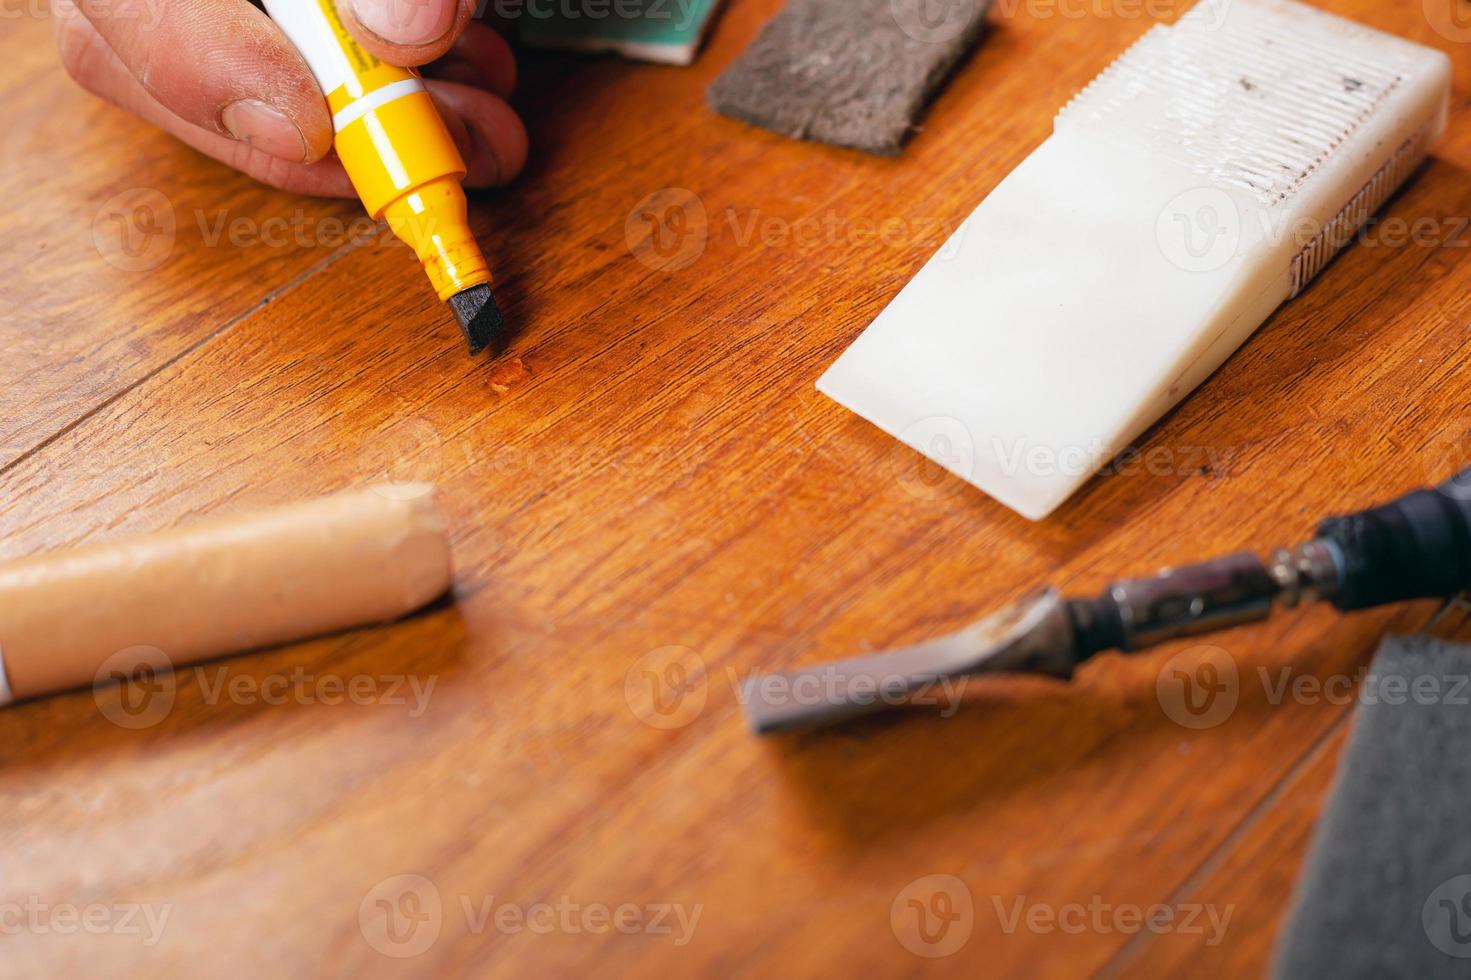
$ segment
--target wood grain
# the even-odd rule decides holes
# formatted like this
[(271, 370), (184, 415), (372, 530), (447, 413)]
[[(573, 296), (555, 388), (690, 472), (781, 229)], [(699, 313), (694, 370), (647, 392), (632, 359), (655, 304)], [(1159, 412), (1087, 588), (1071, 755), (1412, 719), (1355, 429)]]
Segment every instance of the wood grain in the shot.
[[(1105, 972), (1109, 975), (1174, 977), (1187, 973), (1214, 976), (1261, 976), (1269, 967), (1275, 928), (1285, 909), (1319, 814), (1327, 801), (1353, 718), (1352, 712), (1337, 721), (1273, 795), (1237, 831), (1237, 841), (1213, 854), (1171, 900), (1177, 903), (1230, 909), (1238, 934), (1233, 942), (1213, 942), (1210, 933), (1161, 935), (1154, 942), (1137, 942), (1121, 951)], [(1453, 604), (1424, 629), (1432, 635), (1462, 643), (1471, 640), (1471, 609), (1462, 601)], [(1304, 697), (1324, 697), (1343, 688), (1326, 686), (1336, 680), (1332, 675), (1298, 674), (1311, 682), (1301, 687)]]
[(346, 247), (372, 233), (360, 208), (341, 202), (310, 201), (278, 193), (227, 172), (76, 87), (60, 69), (44, 7), (34, 0), (6, 3), (1, 20), (5, 58), (0, 83), (6, 106), (6, 138), (0, 142), (0, 234), (8, 245), (0, 251), (0, 276), (6, 284), (6, 314), (0, 318), (0, 388), (6, 395), (0, 416), (0, 467), (35, 448), (168, 362), (208, 340), (298, 278), (330, 263)]
[[(1319, 609), (1211, 638), (1212, 657), (1235, 668), (1235, 706), (1207, 725), (1181, 708), (1173, 677), (1208, 653), (1189, 645), (1091, 664), (1072, 687), (1024, 678), (968, 686), (958, 703), (826, 734), (764, 742), (745, 733), (735, 689), (744, 675), (939, 634), (1046, 580), (1084, 593), (1123, 573), (1306, 537), (1318, 518), (1416, 487), (1464, 465), (1471, 432), (1471, 235), (1356, 245), (1140, 443), (1159, 462), (1102, 476), (1048, 523), (1028, 524), (816, 395), (812, 383), (994, 184), (1048, 133), (1053, 110), (1149, 26), (1139, 4), (997, 5), (994, 28), (898, 161), (790, 142), (707, 114), (702, 89), (778, 7), (777, 0), (734, 2), (697, 67), (678, 70), (540, 55), (526, 59), (522, 102), (537, 152), (515, 190), (476, 200), (476, 222), (499, 265), (506, 310), (521, 332), (500, 360), (469, 360), (406, 250), (382, 236), (339, 249), (181, 248), (147, 275), (111, 273), (76, 225), (121, 185), (152, 182), (181, 208), (348, 214), (253, 187), (106, 110), (73, 110), (113, 134), (8, 229), (4, 268), (41, 270), (5, 280), (13, 301), (86, 306), (91, 319), (64, 339), (38, 320), (5, 320), (24, 356), (6, 377), (7, 452), (0, 462), (0, 559), (388, 478), (435, 480), (455, 528), (456, 599), (400, 624), (261, 653), (177, 677), (158, 723), (126, 729), (84, 691), (0, 713), (0, 791), (8, 804), (0, 903), (168, 909), (161, 938), (24, 929), (5, 938), (4, 972), (228, 976), (246, 969), (292, 975), (831, 975), (846, 972), (1069, 976), (1193, 967), (1196, 936), (1075, 920), (1071, 911), (1219, 899), (1242, 908), (1203, 964), (1261, 968), (1348, 709), (1273, 696), (1278, 676), (1352, 676), (1386, 629), (1416, 630), (1435, 610), (1427, 604), (1345, 618)], [(1452, 227), (1471, 212), (1471, 130), (1459, 111), (1431, 161), (1384, 215)], [(1471, 60), (1413, 5), (1340, 0), (1322, 5), (1450, 51), (1463, 101)], [(914, 939), (912, 899), (930, 908), (941, 874), (972, 909), (932, 946)], [(33, 110), (17, 126), (29, 150), (0, 180), (54, 174), (54, 115)], [(650, 252), (644, 206), (680, 204), (704, 243)], [(426, 949), (383, 942), (384, 914), (433, 910), (426, 881), (440, 901)], [(64, 82), (28, 53), (37, 24), (0, 42), (57, 94)], [(494, 918), (546, 906), (575, 910), (545, 932)], [(43, 234), (71, 244), (55, 269), (30, 254)], [(625, 934), (598, 917), (624, 905), (642, 918)], [(366, 696), (334, 704), (322, 688), (357, 680)], [(673, 906), (698, 919), (684, 936)]]

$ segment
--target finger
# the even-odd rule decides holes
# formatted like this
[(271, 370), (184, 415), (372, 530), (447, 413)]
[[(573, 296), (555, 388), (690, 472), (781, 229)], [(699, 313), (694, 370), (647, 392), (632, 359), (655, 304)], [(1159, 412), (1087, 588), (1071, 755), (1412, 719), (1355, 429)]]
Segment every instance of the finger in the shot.
[(476, 0), (351, 0), (342, 4), (344, 22), (356, 38), (375, 56), (393, 64), (408, 67), (423, 65), (444, 55), (471, 20)]
[(517, 77), (517, 66), (511, 47), (499, 33), (478, 22), (471, 22), (443, 59), (425, 67), (425, 74), (432, 77), (484, 88), (504, 99), (509, 99), (515, 88)]
[[(52, 0), (61, 56), (79, 85), (163, 129), (199, 151), (270, 186), (305, 195), (349, 198), (356, 196), (350, 180), (335, 156), (310, 164), (289, 162), (265, 153), (252, 146), (187, 123), (156, 100), (132, 74), (91, 23), (80, 15), (70, 0)], [(502, 99), (481, 89), (432, 79), (427, 85), (468, 165), (467, 184), (474, 187), (493, 187), (513, 179), (523, 167), (527, 156), (527, 135), (519, 117)]]
[(331, 197), (354, 197), (356, 192), (335, 156), (313, 163), (290, 162), (267, 153), (251, 145), (189, 123), (153, 98), (87, 19), (79, 14), (70, 0), (53, 0), (52, 6), (59, 48), (70, 72), (82, 87), (155, 125), (203, 153), (262, 182), (292, 193)]
[(469, 145), (460, 145), (468, 170), (466, 182), (471, 187), (496, 187), (507, 183), (520, 173), (527, 159), (528, 138), (520, 117), (503, 99), (482, 89), (454, 82), (434, 80), (428, 83), (428, 88), (447, 119), (454, 117), (467, 131)]
[(173, 0), (161, 5), (159, 0), (57, 0), (80, 11), (146, 93), (181, 120), (207, 132), (239, 141), (261, 152), (292, 162), (315, 161), (327, 154), (332, 142), (331, 121), (322, 95), (303, 58), (265, 14), (244, 0)]

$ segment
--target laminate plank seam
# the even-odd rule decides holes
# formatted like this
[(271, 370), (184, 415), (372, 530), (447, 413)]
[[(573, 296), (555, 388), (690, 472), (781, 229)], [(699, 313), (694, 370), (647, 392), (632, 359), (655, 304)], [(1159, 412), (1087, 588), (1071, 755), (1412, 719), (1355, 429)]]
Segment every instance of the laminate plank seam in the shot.
[[(1268, 814), (1287, 794), (1292, 787), (1327, 751), (1338, 734), (1349, 725), (1355, 714), (1351, 706), (1331, 723), (1292, 766), (1242, 818), (1237, 825), (1168, 895), (1161, 904), (1176, 905), (1206, 882), (1224, 864), (1234, 849)], [(1129, 938), (1093, 975), (1096, 979), (1121, 977), (1129, 963), (1137, 959), (1157, 937), (1144, 930)], [(1431, 631), (1460, 600), (1452, 599), (1442, 604), (1416, 632), (1423, 635)]]
[[(227, 332), (243, 319), (284, 295), (319, 272), (333, 264), (347, 252), (358, 246), (350, 243), (331, 256), (306, 271), (280, 290), (239, 314), (228, 323), (104, 400), (4, 466), (0, 466), (0, 476), (42, 451), (61, 437), (78, 428), (97, 414), (157, 375), (205, 346), (217, 337)], [(845, 188), (827, 197), (824, 203), (830, 204), (844, 196)], [(1402, 202), (1402, 195), (1395, 196)]]
[[(1160, 903), (1167, 905), (1178, 903), (1206, 881), (1229, 857), (1231, 852), (1247, 835), (1277, 804), (1304, 773), (1327, 751), (1333, 740), (1354, 715), (1351, 709), (1341, 713), (1312, 744), (1304, 754), (1248, 812), (1231, 832)], [(1142, 930), (1124, 943), (1093, 975), (1096, 980), (1123, 976), (1129, 963), (1137, 959), (1157, 937)]]
[(43, 452), (52, 445), (137, 389), (230, 331), (242, 321), (270, 305), (334, 264), (346, 255), (360, 247), (356, 242), (349, 242), (284, 285), (233, 317), (220, 327), (121, 388), (6, 464), (0, 466), (0, 477)]

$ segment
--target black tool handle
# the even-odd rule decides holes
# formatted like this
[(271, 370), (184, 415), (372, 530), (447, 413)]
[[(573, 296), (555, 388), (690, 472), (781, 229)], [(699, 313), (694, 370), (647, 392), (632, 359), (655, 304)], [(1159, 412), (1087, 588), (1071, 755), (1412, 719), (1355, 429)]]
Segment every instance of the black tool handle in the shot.
[(1393, 502), (1352, 516), (1330, 518), (1319, 525), (1318, 536), (1337, 545), (1343, 560), (1338, 588), (1332, 602), (1340, 610), (1349, 611), (1420, 598), (1448, 597), (1471, 586), (1471, 470), (1466, 470), (1440, 487), (1415, 491)]

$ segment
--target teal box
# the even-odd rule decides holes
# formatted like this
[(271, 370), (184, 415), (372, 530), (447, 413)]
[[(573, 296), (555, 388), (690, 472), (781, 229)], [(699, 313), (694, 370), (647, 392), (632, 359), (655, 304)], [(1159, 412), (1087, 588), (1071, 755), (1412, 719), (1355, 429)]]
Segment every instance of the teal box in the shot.
[(692, 64), (722, 0), (529, 0), (522, 6), (520, 40), (528, 46), (549, 49), (615, 53), (632, 59), (677, 65)]

